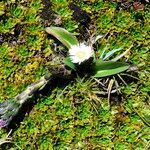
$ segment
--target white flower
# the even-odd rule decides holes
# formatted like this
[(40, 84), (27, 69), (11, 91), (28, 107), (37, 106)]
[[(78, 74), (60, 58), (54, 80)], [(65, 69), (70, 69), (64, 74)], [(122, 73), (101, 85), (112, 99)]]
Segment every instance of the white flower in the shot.
[(94, 53), (92, 47), (90, 46), (88, 46), (83, 43), (82, 43), (78, 45), (75, 45), (71, 46), (70, 50), (69, 48), (69, 54), (71, 59), (73, 63), (79, 63), (80, 64), (86, 60), (87, 60), (91, 57), (92, 57)]

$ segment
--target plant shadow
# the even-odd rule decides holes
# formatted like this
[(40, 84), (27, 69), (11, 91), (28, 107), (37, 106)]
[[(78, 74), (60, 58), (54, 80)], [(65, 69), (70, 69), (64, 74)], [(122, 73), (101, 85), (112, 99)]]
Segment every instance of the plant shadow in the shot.
[(29, 99), (28, 100), (27, 102), (23, 104), (18, 113), (11, 121), (9, 125), (6, 127), (5, 128), (8, 133), (11, 129), (13, 129), (11, 134), (13, 134), (13, 132), (14, 132), (20, 127), (21, 123), (24, 119), (26, 115), (29, 115), (33, 108), (37, 103), (38, 98), (41, 97), (50, 95), (51, 93), (56, 87), (64, 89), (62, 88), (64, 88), (74, 79), (73, 76), (66, 76), (54, 75), (56, 76), (52, 76), (50, 80), (46, 86), (40, 91), (35, 92), (33, 97)]

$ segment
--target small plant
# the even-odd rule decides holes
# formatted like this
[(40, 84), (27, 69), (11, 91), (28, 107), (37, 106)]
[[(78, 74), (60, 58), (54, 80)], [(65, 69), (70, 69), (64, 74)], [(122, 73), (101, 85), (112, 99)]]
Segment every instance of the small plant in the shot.
[(46, 32), (47, 32), (55, 37), (66, 46), (69, 50), (69, 56), (64, 59), (64, 64), (73, 70), (77, 71), (80, 66), (81, 65), (89, 69), (90, 69), (92, 75), (97, 78), (108, 76), (112, 75), (117, 74), (126, 70), (129, 69), (130, 65), (126, 63), (122, 62), (116, 62), (125, 55), (129, 50), (126, 51), (113, 59), (108, 61), (108, 58), (112, 56), (115, 52), (119, 51), (121, 49), (115, 49), (107, 53), (104, 51), (98, 59), (97, 58), (95, 55), (93, 45), (98, 39), (102, 37), (103, 36), (98, 36), (93, 40), (89, 42), (91, 43), (79, 43), (79, 42), (75, 36), (74, 36), (66, 30), (62, 28), (58, 27), (48, 27), (46, 28)]
[(5, 143), (11, 143), (12, 138), (9, 137), (12, 131), (11, 129), (8, 134), (3, 138), (0, 139), (0, 145), (4, 144)]

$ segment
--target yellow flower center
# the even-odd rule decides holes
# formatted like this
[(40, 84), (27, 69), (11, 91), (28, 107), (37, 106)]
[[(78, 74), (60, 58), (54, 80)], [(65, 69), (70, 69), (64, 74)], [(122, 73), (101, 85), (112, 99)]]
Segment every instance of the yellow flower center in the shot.
[(81, 51), (80, 51), (76, 53), (76, 56), (81, 59), (84, 58), (85, 54), (85, 52)]

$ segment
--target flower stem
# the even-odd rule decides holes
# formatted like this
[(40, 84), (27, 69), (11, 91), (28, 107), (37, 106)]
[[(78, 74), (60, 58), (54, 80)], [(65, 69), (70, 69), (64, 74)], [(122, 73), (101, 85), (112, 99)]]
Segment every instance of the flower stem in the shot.
[(30, 85), (22, 92), (15, 97), (15, 99), (19, 101), (20, 104), (24, 103), (26, 101), (33, 96), (35, 92), (42, 90), (47, 84), (48, 82), (51, 78), (51, 74), (49, 73), (46, 74), (39, 79), (41, 80), (39, 80), (34, 83), (33, 83)]
[(24, 91), (19, 94), (14, 98), (10, 99), (7, 100), (2, 103), (0, 103), (0, 128), (2, 128), (8, 126), (13, 118), (13, 117), (17, 115), (19, 111), (23, 104), (24, 103), (30, 98), (34, 95), (34, 93), (43, 89), (47, 84), (51, 78), (51, 74), (49, 73), (46, 74), (37, 81), (34, 83), (33, 83), (27, 87)]

